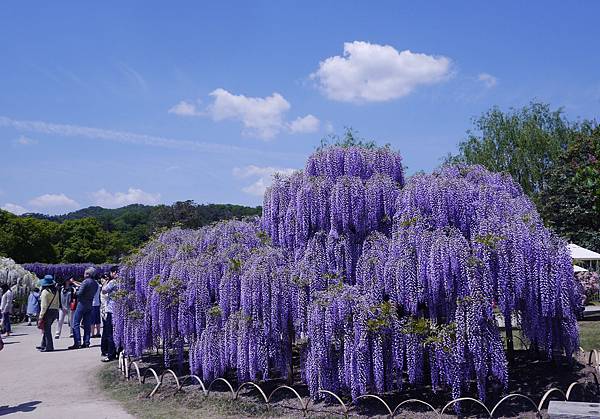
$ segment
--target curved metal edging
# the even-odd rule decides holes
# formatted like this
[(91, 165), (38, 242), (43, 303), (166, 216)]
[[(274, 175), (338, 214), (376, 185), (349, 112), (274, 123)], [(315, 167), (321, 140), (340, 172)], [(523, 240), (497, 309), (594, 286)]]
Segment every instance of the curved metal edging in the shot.
[(530, 398), (524, 395), (516, 393), (513, 393), (508, 395), (504, 397), (495, 405), (490, 414), (490, 415), (493, 419), (495, 411), (500, 407), (500, 405), (503, 403), (507, 400), (513, 398), (520, 397), (518, 398), (523, 398), (529, 401), (533, 406), (535, 410), (538, 417), (541, 417), (541, 414), (535, 402)]
[(543, 407), (544, 403), (549, 396), (551, 394), (555, 392), (559, 392), (563, 397), (566, 401), (566, 396), (564, 392), (558, 388), (551, 388), (545, 393), (544, 394), (538, 406), (538, 411), (542, 412), (541, 411)]
[(490, 417), (491, 417), (491, 413), (487, 407), (484, 403), (477, 399), (472, 398), (468, 397), (462, 397), (453, 400), (447, 403), (443, 408), (440, 413), (440, 416), (443, 416), (444, 413), (447, 408), (458, 402), (463, 401), (471, 401), (475, 402), (484, 408)]
[(193, 375), (189, 375), (181, 377), (182, 381), (181, 379), (180, 385), (176, 393), (179, 392), (187, 381), (192, 381), (193, 379), (197, 380), (198, 384), (202, 387), (202, 391), (205, 396), (207, 395), (207, 391), (204, 384), (200, 378), (196, 375), (191, 374)]
[(393, 412), (387, 403), (380, 397), (375, 395), (370, 394), (366, 394), (364, 395), (359, 396), (354, 400), (357, 401), (361, 399), (370, 398), (371, 398), (375, 399), (382, 403), (385, 406), (389, 413), (390, 418), (391, 417), (393, 416)]
[(160, 376), (161, 382), (164, 382), (164, 378), (165, 374), (169, 373), (174, 377), (177, 388), (178, 390), (180, 387), (180, 383), (178, 378), (174, 371), (170, 369), (165, 369), (161, 374), (161, 378)]
[(592, 365), (592, 356), (593, 354), (594, 356), (595, 365), (593, 365), (596, 368), (598, 368), (598, 360), (599, 362), (598, 355), (599, 355), (597, 350), (596, 349), (592, 349), (591, 351), (590, 349), (590, 353), (588, 357), (588, 365)]
[(153, 389), (147, 396), (148, 398), (152, 398), (153, 396), (158, 390), (162, 383), (162, 382), (159, 378), (157, 373), (156, 372), (153, 368), (147, 368), (144, 373), (144, 377), (143, 382), (144, 383), (147, 376), (147, 373), (150, 372), (152, 373), (156, 381), (156, 385)]
[(302, 410), (304, 415), (306, 415), (306, 414), (310, 400), (305, 403), (303, 401), (301, 397), (297, 391), (293, 388), (289, 386), (285, 385), (283, 385), (274, 389), (270, 394), (268, 398), (268, 403), (270, 403), (272, 398), (274, 394), (280, 390), (286, 389), (291, 391), (296, 397), (299, 401)]
[(397, 412), (397, 411), (402, 405), (410, 403), (419, 403), (425, 405), (431, 409), (434, 413), (438, 414), (438, 411), (430, 404), (422, 400), (418, 399), (409, 399), (403, 401), (396, 406), (392, 413), (392, 418)]
[(227, 384), (228, 388), (229, 388), (233, 398), (234, 396), (235, 398), (235, 392), (232, 386), (229, 381), (224, 378), (219, 377), (219, 378), (214, 379), (209, 385), (208, 390), (206, 394), (209, 395), (213, 385), (214, 385), (215, 382), (220, 381), (221, 381)]
[(337, 394), (334, 393), (328, 390), (318, 390), (319, 395), (320, 394), (322, 393), (327, 394), (334, 397), (339, 403), (342, 407), (343, 409), (343, 413), (344, 417), (348, 418), (348, 409), (347, 407)]
[[(582, 383), (575, 381), (576, 382), (572, 382), (567, 389), (565, 396), (567, 402), (569, 399), (574, 387), (578, 385), (582, 387), (583, 387), (583, 383)], [(585, 390), (585, 387), (584, 388)]]
[(262, 396), (267, 406), (267, 409), (269, 409), (269, 401), (264, 392), (256, 383), (249, 381), (245, 382), (240, 385), (235, 393), (234, 400), (237, 400), (239, 394), (243, 387), (248, 386), (252, 386), (258, 390)]
[(124, 356), (124, 375), (127, 380), (129, 380), (131, 360), (129, 356)]
[[(139, 384), (142, 384), (142, 378), (140, 372), (139, 366), (138, 366), (137, 362), (133, 361), (135, 362), (130, 363), (132, 364), (130, 365), (134, 367), (137, 374), (137, 376)], [(132, 376), (128, 377), (131, 378), (131, 377)]]
[(525, 341), (519, 336), (515, 336), (521, 343), (524, 348), (525, 348), (528, 352), (529, 348)]

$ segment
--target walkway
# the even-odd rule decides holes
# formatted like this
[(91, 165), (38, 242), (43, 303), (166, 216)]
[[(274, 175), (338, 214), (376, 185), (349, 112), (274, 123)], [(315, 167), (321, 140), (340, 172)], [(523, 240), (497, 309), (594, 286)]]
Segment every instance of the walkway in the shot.
[[(0, 351), (0, 418), (8, 417), (39, 418), (70, 418), (101, 419), (108, 418), (115, 419), (132, 418), (116, 402), (105, 399), (94, 389), (93, 379), (96, 371), (100, 366), (99, 339), (92, 339), (92, 348), (73, 351), (65, 350), (72, 343), (72, 339), (64, 337), (55, 341), (55, 353), (40, 353), (34, 348), (40, 344), (41, 336), (36, 326), (13, 325), (13, 336), (4, 339), (5, 345), (4, 350)], [(62, 332), (69, 332), (64, 326)]]

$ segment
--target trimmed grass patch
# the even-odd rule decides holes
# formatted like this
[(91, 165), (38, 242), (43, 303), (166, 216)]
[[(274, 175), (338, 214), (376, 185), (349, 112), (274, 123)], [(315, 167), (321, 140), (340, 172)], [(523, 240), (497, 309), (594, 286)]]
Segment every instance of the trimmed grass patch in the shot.
[(302, 418), (301, 412), (297, 415), (287, 409), (275, 408), (267, 409), (264, 403), (257, 403), (241, 398), (233, 402), (230, 394), (211, 393), (209, 397), (204, 397), (200, 391), (190, 390), (173, 395), (174, 389), (171, 385), (162, 387), (152, 400), (145, 397), (153, 388), (153, 379), (149, 379), (150, 384), (140, 385), (137, 380), (125, 381), (114, 363), (99, 369), (97, 375), (98, 387), (111, 398), (121, 403), (128, 412), (136, 417), (154, 419), (165, 418), (182, 419), (191, 417), (196, 418), (264, 418), (275, 417)]
[(580, 335), (580, 346), (587, 351), (594, 349), (600, 349), (600, 321), (596, 320), (585, 320), (579, 321)]

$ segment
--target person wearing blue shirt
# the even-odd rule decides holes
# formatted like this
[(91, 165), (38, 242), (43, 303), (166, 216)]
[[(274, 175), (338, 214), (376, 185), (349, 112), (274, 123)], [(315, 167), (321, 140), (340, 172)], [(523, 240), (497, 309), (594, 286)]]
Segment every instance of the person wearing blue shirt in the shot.
[[(89, 348), (90, 344), (92, 313), (92, 308), (93, 300), (99, 286), (96, 280), (97, 270), (92, 267), (88, 267), (84, 273), (84, 280), (79, 287), (77, 291), (77, 306), (74, 314), (73, 323), (73, 332), (74, 344), (67, 349)], [(84, 333), (82, 344), (80, 325), (83, 322)]]
[(27, 309), (28, 323), (27, 325), (30, 326), (32, 325), (32, 319), (36, 319), (39, 315), (40, 311), (40, 293), (38, 288), (34, 288), (30, 293), (28, 297)]

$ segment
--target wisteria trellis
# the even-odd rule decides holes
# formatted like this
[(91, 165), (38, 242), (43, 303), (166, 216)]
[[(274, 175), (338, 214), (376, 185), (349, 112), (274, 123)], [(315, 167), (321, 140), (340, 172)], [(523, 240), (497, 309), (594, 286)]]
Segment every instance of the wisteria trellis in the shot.
[(115, 264), (103, 264), (81, 263), (73, 263), (71, 264), (67, 263), (53, 264), (39, 263), (26, 263), (22, 266), (27, 270), (34, 273), (38, 278), (42, 278), (46, 275), (52, 275), (55, 279), (62, 280), (73, 278), (79, 280), (83, 279), (85, 270), (90, 267), (95, 267), (99, 275), (108, 273)]
[(491, 381), (507, 386), (507, 360), (495, 316), (502, 313), (509, 329), (516, 314), (526, 338), (549, 357), (562, 353), (570, 357), (579, 345), (575, 313), (580, 303), (567, 245), (545, 228), (532, 203), (509, 176), (491, 173), (479, 166), (448, 167), (431, 174), (415, 175), (405, 184), (400, 155), (387, 148), (329, 147), (310, 155), (305, 170), (289, 176), (278, 176), (265, 194), (262, 219), (223, 222), (195, 231), (174, 229), (161, 233), (122, 266), (116, 318), (116, 341), (134, 356), (153, 346), (165, 345), (165, 364), (183, 360), (185, 345), (189, 346), (190, 370), (208, 380), (234, 370), (240, 381), (285, 377), (292, 371), (292, 347), (300, 349), (301, 375), (313, 397), (318, 398), (320, 389), (349, 392), (353, 397), (369, 392), (382, 392), (402, 388), (404, 381), (414, 384), (430, 382), (434, 389), (450, 388), (455, 398), (466, 392), (473, 381), (482, 400)]

